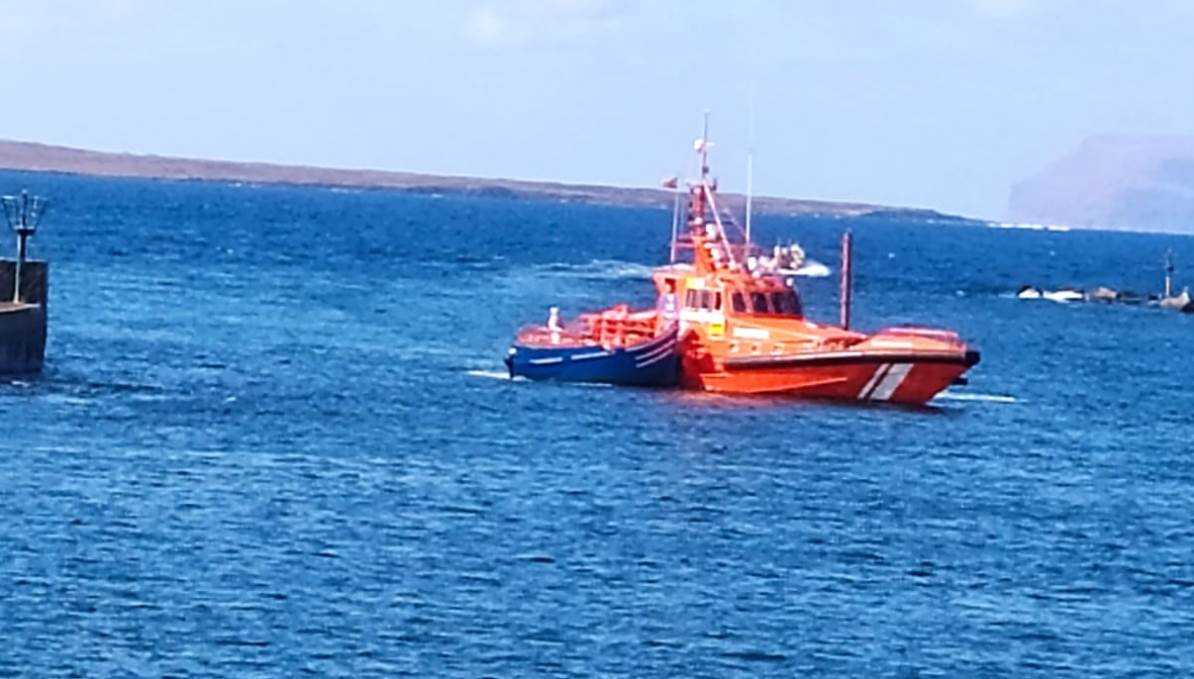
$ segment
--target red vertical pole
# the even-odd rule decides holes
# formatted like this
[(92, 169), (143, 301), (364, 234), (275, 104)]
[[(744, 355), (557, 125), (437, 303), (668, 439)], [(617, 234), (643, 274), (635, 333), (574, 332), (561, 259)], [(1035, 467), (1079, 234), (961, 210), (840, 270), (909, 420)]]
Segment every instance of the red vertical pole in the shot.
[(840, 324), (843, 329), (849, 329), (851, 310), (852, 276), (851, 268), (852, 264), (852, 233), (848, 231), (843, 234), (841, 244), (841, 272), (840, 295)]

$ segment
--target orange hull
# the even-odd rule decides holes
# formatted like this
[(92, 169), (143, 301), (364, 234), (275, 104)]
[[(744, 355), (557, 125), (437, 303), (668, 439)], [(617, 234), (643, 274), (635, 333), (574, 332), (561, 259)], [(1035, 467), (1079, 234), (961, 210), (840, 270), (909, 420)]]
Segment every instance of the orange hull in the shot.
[(698, 350), (686, 352), (682, 364), (682, 384), (689, 388), (714, 392), (752, 394), (785, 394), (805, 398), (870, 401), (910, 404), (924, 404), (955, 381), (979, 360), (976, 352), (938, 353), (838, 352), (792, 356), (747, 357), (737, 360), (718, 361)]

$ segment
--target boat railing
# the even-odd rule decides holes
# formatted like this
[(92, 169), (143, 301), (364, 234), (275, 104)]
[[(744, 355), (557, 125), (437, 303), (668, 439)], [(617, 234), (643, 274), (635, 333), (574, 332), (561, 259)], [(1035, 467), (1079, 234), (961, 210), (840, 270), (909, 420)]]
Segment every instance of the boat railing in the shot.
[(873, 336), (895, 336), (918, 337), (935, 340), (953, 345), (961, 346), (965, 344), (956, 332), (934, 328), (927, 328), (912, 326), (898, 326), (883, 329)]
[(559, 330), (554, 330), (544, 325), (530, 325), (520, 328), (516, 337), (516, 343), (532, 346), (544, 346), (549, 345), (565, 347), (572, 347), (591, 346), (595, 342), (588, 336), (587, 327), (569, 325)]
[(631, 312), (628, 305), (618, 305), (602, 311), (582, 314), (575, 319), (556, 329), (543, 325), (531, 325), (520, 328), (517, 335), (517, 343), (535, 346), (547, 346), (574, 347), (599, 345), (610, 349), (628, 346), (656, 336), (661, 327), (659, 314), (653, 310)]
[(631, 312), (628, 305), (618, 305), (602, 311), (584, 315), (580, 318), (589, 324), (589, 334), (597, 343), (609, 348), (624, 347), (655, 336), (658, 324), (658, 315), (654, 310)]

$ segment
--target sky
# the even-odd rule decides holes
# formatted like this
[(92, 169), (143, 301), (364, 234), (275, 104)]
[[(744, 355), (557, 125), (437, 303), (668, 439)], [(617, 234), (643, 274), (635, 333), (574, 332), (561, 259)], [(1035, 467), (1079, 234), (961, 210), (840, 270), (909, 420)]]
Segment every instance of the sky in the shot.
[(745, 190), (748, 148), (752, 150), (756, 194), (923, 207), (980, 218), (1003, 218), (1011, 186), (1074, 148), (1087, 136), (1105, 133), (1194, 134), (1194, 0), (454, 0), (0, 0), (1, 138), (133, 153), (650, 187), (666, 176), (696, 171), (692, 147), (704, 111), (710, 111), (713, 164), (723, 189)]

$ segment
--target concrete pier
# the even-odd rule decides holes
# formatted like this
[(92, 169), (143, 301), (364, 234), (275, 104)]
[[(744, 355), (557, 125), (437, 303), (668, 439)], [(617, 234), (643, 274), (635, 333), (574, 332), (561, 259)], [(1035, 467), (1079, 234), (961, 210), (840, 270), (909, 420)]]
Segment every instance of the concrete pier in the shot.
[(21, 287), (20, 302), (13, 302), (14, 296), (13, 286), (16, 270), (16, 261), (0, 258), (0, 339), (0, 374), (27, 374), (40, 372), (43, 366), (47, 329), (48, 265), (45, 261), (26, 260), (21, 267)]

